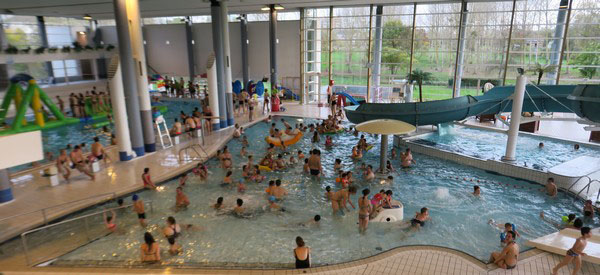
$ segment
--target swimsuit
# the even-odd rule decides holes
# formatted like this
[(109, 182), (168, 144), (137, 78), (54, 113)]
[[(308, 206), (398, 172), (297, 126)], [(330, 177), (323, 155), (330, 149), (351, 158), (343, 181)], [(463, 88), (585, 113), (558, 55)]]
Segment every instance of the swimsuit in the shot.
[(310, 169), (310, 173), (311, 175), (315, 175), (316, 176), (320, 174), (320, 170), (318, 169)]
[(580, 255), (576, 253), (571, 249), (569, 249), (566, 253), (566, 255), (573, 257), (577, 257)]
[(295, 265), (297, 269), (304, 268), (310, 268), (310, 255), (308, 254), (306, 259), (304, 260), (302, 260), (298, 259), (297, 254), (296, 256), (296, 252), (294, 249), (294, 254), (296, 262), (295, 261)]
[(175, 243), (175, 238), (179, 236), (179, 232), (176, 231), (176, 226), (174, 226), (170, 228), (172, 229), (174, 233), (171, 235), (167, 236), (167, 241), (168, 239), (169, 244), (174, 245)]
[(96, 159), (101, 160), (103, 159), (103, 154), (101, 154), (96, 156), (95, 155)]
[(146, 219), (145, 213), (138, 213), (138, 219)]
[(415, 218), (416, 219), (412, 219), (411, 221), (411, 225), (414, 226), (417, 224), (419, 224), (421, 227), (424, 226), (425, 223), (424, 222), (419, 220)]
[(584, 216), (587, 217), (591, 217), (593, 213), (592, 212), (592, 211), (585, 210), (584, 212)]

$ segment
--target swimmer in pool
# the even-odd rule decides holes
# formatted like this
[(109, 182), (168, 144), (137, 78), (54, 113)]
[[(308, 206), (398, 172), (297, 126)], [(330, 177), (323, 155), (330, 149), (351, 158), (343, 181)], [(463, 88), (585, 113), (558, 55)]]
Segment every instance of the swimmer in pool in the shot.
[(103, 217), (104, 223), (107, 229), (112, 233), (113, 233), (117, 230), (116, 219), (116, 213), (111, 208), (110, 213), (111, 211), (111, 216), (107, 216), (106, 212), (107, 211), (103, 212)]
[(304, 159), (303, 171), (304, 173), (309, 174), (310, 172), (309, 163), (308, 165), (309, 159), (307, 158)]
[(476, 196), (480, 196), (481, 190), (480, 192), (480, 187), (477, 185), (474, 186), (474, 190), (472, 194), (472, 195)]
[(244, 193), (246, 191), (246, 187), (243, 181), (241, 180), (239, 180), (237, 188), (237, 191), (240, 193)]
[(293, 166), (293, 165), (297, 164), (298, 161), (295, 159), (293, 155), (291, 155), (289, 159), (288, 164), (289, 166)]
[(334, 193), (332, 191), (331, 193), (331, 188), (330, 186), (326, 186), (325, 191), (326, 189), (325, 196), (328, 199), (326, 200), (331, 200), (332, 197)]
[(308, 165), (310, 170), (310, 174), (318, 178), (322, 173), (322, 168), (320, 155), (320, 151), (317, 149), (313, 149), (312, 153), (309, 158), (308, 161)]
[(279, 200), (284, 199), (282, 198), (288, 194), (288, 193), (286, 189), (282, 187), (281, 186), (281, 180), (279, 179), (278, 178), (275, 182), (275, 187), (272, 193), (273, 196)]
[(238, 215), (243, 215), (245, 211), (245, 209), (243, 207), (243, 200), (239, 198), (238, 198), (236, 202), (236, 206), (234, 207), (233, 212)]
[(315, 226), (316, 227), (320, 226), (321, 215), (316, 215), (312, 218), (305, 222), (301, 222), (294, 225), (301, 227), (311, 227)]
[(392, 148), (391, 153), (391, 157), (390, 157), (392, 160), (397, 158), (397, 152), (395, 148)]
[(541, 141), (538, 145), (539, 150), (540, 149), (543, 149), (544, 147), (544, 143), (542, 142)]
[(268, 198), (268, 202), (269, 202), (268, 206), (271, 211), (280, 211), (285, 212), (285, 209), (281, 206), (276, 203), (277, 200), (275, 196), (269, 196)]
[(549, 223), (558, 229), (570, 228), (575, 229), (580, 229), (583, 225), (583, 220), (579, 218), (577, 218), (575, 214), (570, 214), (566, 216), (562, 216), (561, 221), (560, 223), (555, 222), (550, 219), (546, 218), (544, 212), (542, 211), (539, 215), (542, 220)]
[(594, 217), (594, 211), (595, 211), (591, 200), (586, 200), (586, 201), (583, 207), (584, 218), (587, 219), (593, 219)]
[(146, 227), (146, 222), (145, 220), (146, 218), (144, 206), (144, 202), (141, 200), (137, 194), (132, 195), (133, 207), (133, 211), (137, 214), (139, 222), (142, 227)]
[(243, 145), (241, 148), (240, 152), (240, 156), (245, 157), (247, 153), (246, 148), (247, 147)]
[(272, 196), (274, 194), (275, 188), (275, 182), (274, 180), (270, 180), (268, 184), (268, 186), (265, 190), (265, 192), (268, 196)]
[(231, 176), (232, 178), (232, 171), (227, 171), (226, 175), (222, 183), (221, 182), (221, 186), (230, 186), (232, 183), (233, 182)]
[(188, 173), (184, 173), (183, 176), (182, 175), (179, 179), (179, 186), (185, 186), (185, 184), (188, 178)]
[(394, 172), (394, 169), (392, 165), (390, 160), (387, 160), (386, 165), (386, 167), (387, 173), (391, 173)]
[(331, 136), (327, 136), (326, 138), (325, 145), (326, 147), (330, 147), (333, 146), (333, 140)]
[(551, 178), (548, 178), (545, 188), (541, 189), (541, 191), (546, 193), (547, 195), (551, 197), (555, 197), (557, 194), (557, 187), (555, 183), (554, 182), (554, 178), (550, 177)]
[(187, 196), (183, 192), (183, 188), (181, 187), (177, 187), (176, 190), (176, 204), (175, 206), (177, 210), (183, 209), (187, 208), (190, 203), (190, 202)]
[(580, 149), (580, 145), (578, 144), (574, 144), (574, 150), (577, 151)]
[(361, 159), (363, 157), (362, 152), (357, 145), (352, 148), (352, 153), (351, 158), (355, 160)]
[(411, 153), (411, 149), (409, 148), (407, 148), (405, 152), (401, 153), (400, 157), (401, 159), (401, 164), (402, 168), (409, 168), (412, 164), (416, 164), (416, 162), (413, 158), (412, 154)]
[(369, 181), (374, 179), (375, 177), (373, 170), (372, 171), (373, 167), (370, 165), (368, 165), (366, 170), (363, 175), (363, 179)]
[(334, 171), (335, 169), (336, 171), (342, 168), (342, 163), (341, 159), (335, 159), (334, 167)]
[(355, 186), (351, 186), (347, 189), (342, 189), (334, 193), (331, 197), (331, 202), (332, 206), (333, 214), (334, 215), (344, 209), (349, 212), (348, 206), (347, 208), (347, 203), (351, 203), (350, 204), (354, 210), (355, 208), (350, 198), (350, 196), (356, 194), (356, 188)]
[(429, 215), (428, 208), (426, 207), (422, 207), (424, 208), (421, 208), (420, 212), (416, 212), (415, 218), (413, 218), (410, 222), (412, 227), (416, 229), (419, 229), (424, 226), (426, 221), (430, 221), (432, 219)]
[(276, 170), (284, 170), (286, 167), (285, 161), (284, 160), (282, 154), (279, 154), (274, 162), (275, 165), (274, 166)]
[(163, 230), (163, 234), (167, 239), (170, 245), (169, 252), (172, 255), (179, 254), (182, 250), (182, 246), (176, 243), (176, 238), (180, 236), (181, 230), (180, 226), (176, 222), (174, 218), (175, 217), (169, 216), (166, 221), (166, 226)]
[(242, 138), (242, 145), (244, 146), (248, 146), (249, 144), (247, 137), (247, 136), (244, 135)]
[(298, 159), (300, 160), (305, 158), (305, 156), (302, 151), (298, 151), (297, 156)]
[(515, 239), (520, 236), (519, 232), (516, 230), (516, 226), (514, 224), (510, 223), (503, 223), (505, 224), (500, 223), (496, 223), (492, 220), (488, 221), (489, 224), (503, 230), (503, 231), (500, 235), (500, 239), (502, 247), (503, 246), (507, 244), (506, 240), (507, 232), (511, 231), (515, 233)]
[(222, 210), (224, 208), (223, 201), (223, 197), (218, 197), (217, 202), (211, 206), (216, 210)]

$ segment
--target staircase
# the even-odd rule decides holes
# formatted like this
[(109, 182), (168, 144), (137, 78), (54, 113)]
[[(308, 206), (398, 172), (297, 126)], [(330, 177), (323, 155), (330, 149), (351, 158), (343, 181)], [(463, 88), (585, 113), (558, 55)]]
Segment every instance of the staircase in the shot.
[(116, 54), (111, 57), (109, 66), (107, 70), (107, 77), (109, 81), (113, 79), (118, 69), (119, 63), (120, 63), (119, 56), (120, 55)]

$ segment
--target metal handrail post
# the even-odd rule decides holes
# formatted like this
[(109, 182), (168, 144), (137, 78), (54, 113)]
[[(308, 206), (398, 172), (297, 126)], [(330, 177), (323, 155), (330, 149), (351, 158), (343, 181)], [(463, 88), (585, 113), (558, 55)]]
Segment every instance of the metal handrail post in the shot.
[(26, 264), (28, 267), (30, 264), (30, 260), (29, 256), (27, 243), (25, 235), (21, 234), (21, 237), (23, 248)]
[(44, 223), (42, 224), (47, 225), (46, 209), (46, 208), (42, 209), (41, 210), (42, 214)]
[(87, 217), (84, 218), (85, 231), (87, 240), (90, 241), (89, 230), (89, 225)]

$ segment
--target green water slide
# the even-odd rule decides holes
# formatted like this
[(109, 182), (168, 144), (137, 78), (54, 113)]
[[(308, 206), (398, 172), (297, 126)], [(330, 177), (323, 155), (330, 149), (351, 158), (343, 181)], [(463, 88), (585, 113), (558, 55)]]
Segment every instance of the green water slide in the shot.
[[(415, 125), (431, 125), (462, 120), (472, 116), (508, 112), (512, 111), (512, 101), (510, 97), (514, 91), (514, 86), (498, 86), (480, 96), (465, 96), (444, 100), (410, 103), (364, 103), (360, 105), (345, 107), (346, 115), (351, 122), (358, 123), (376, 119), (393, 119), (403, 121)], [(527, 85), (523, 106), (523, 112), (572, 112), (593, 122), (600, 122), (600, 85), (543, 85), (537, 86)]]

